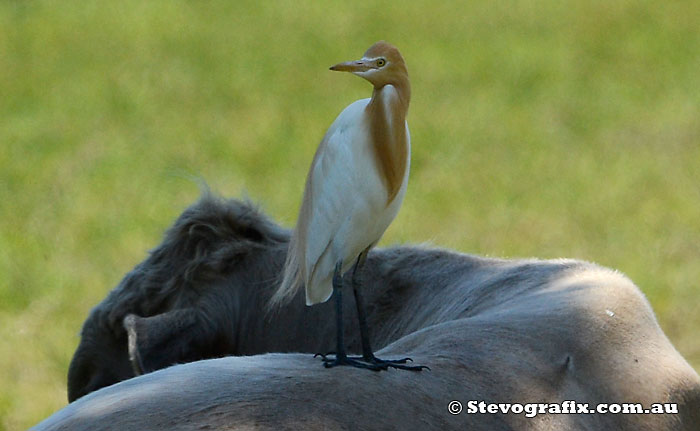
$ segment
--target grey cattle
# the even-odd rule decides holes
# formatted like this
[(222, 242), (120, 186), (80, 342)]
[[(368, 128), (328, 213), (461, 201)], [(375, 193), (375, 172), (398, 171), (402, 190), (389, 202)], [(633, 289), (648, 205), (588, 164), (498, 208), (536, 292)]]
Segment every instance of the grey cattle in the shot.
[[(38, 425), (35, 429), (244, 429), (248, 428), (413, 429), (461, 428), (480, 429), (633, 429), (650, 430), (695, 429), (700, 420), (700, 379), (664, 336), (641, 292), (623, 275), (585, 262), (487, 259), (439, 250), (402, 247), (371, 252), (365, 273), (368, 311), (374, 343), (386, 357), (409, 355), (432, 370), (418, 374), (341, 369), (326, 370), (308, 354), (274, 354), (216, 359), (174, 366), (119, 383), (84, 397)], [(275, 315), (264, 315), (266, 301), (275, 288), (275, 275), (283, 262), (287, 234), (245, 203), (205, 197), (183, 214), (158, 248), (121, 283), (89, 317), (68, 378), (80, 383), (113, 372), (115, 382), (133, 376), (126, 348), (130, 331), (134, 369), (147, 372), (180, 362), (228, 354), (247, 355), (269, 351), (323, 351), (331, 345), (333, 330), (330, 310), (327, 306), (304, 307), (302, 297)], [(650, 415), (595, 414), (587, 415), (539, 415), (530, 419), (521, 414), (465, 414), (469, 400), (514, 403), (576, 401), (583, 403), (678, 403), (679, 414)], [(459, 400), (466, 406), (461, 415), (450, 415), (446, 407), (451, 400)], [(101, 354), (102, 345), (112, 346), (116, 355)], [(132, 312), (149, 318), (127, 318)], [(128, 332), (120, 330), (126, 317)]]
[[(370, 373), (352, 368), (324, 369), (311, 355), (294, 353), (221, 358), (174, 366), (122, 382), (83, 397), (38, 425), (35, 430), (68, 430), (313, 429), (628, 430), (694, 430), (700, 422), (700, 379), (670, 344), (657, 325), (646, 301), (626, 278), (605, 269), (576, 262), (499, 261), (452, 255), (458, 263), (442, 279), (408, 282), (406, 289), (421, 291), (404, 303), (407, 311), (384, 323), (382, 333), (407, 333), (379, 351), (386, 356), (409, 355), (432, 369), (419, 374), (396, 372)], [(678, 403), (678, 414), (648, 415), (597, 414), (525, 416), (521, 414), (449, 414), (446, 406), (455, 399), (467, 406), (469, 401), (557, 403), (568, 399), (583, 403), (641, 403), (646, 409), (652, 403)]]
[[(73, 401), (90, 392), (132, 377), (174, 364), (229, 355), (249, 355), (270, 352), (327, 352), (334, 345), (335, 327), (332, 304), (327, 303), (307, 308), (301, 293), (289, 305), (270, 313), (267, 302), (279, 284), (279, 275), (286, 256), (289, 232), (275, 224), (250, 204), (237, 200), (223, 200), (206, 192), (201, 199), (185, 211), (168, 230), (162, 243), (152, 250), (148, 258), (134, 268), (106, 298), (92, 310), (82, 328), (81, 339), (70, 365), (68, 375), (68, 399)], [(373, 346), (381, 347), (417, 328), (407, 323), (405, 328), (382, 329), (387, 320), (405, 318), (406, 303), (415, 299), (415, 291), (406, 283), (419, 283), (427, 277), (419, 271), (441, 271), (434, 277), (443, 277), (465, 265), (457, 256), (443, 251), (412, 248), (397, 248), (388, 250), (378, 250), (370, 255), (365, 270), (368, 322), (375, 331), (372, 335)], [(358, 351), (360, 344), (354, 321), (354, 299), (348, 294), (345, 316), (349, 316), (345, 336), (350, 351)]]

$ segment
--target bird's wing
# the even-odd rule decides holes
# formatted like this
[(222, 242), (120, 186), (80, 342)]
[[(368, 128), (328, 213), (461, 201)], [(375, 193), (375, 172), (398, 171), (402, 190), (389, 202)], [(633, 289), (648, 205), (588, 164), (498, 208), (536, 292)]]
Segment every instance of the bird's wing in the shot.
[(337, 131), (330, 135), (324, 145), (323, 150), (310, 170), (310, 191), (311, 195), (309, 213), (309, 227), (307, 234), (305, 261), (307, 277), (311, 277), (314, 267), (325, 250), (329, 247), (332, 240), (347, 216), (351, 213), (352, 197), (354, 179), (352, 175), (354, 168), (347, 135), (341, 131)]
[(353, 144), (361, 132), (356, 124), (368, 98), (349, 105), (337, 118), (320, 144), (308, 175), (304, 199), (299, 217), (305, 219), (305, 228), (298, 232), (304, 258), (298, 263), (303, 267), (302, 272), (308, 294), (309, 290), (330, 289), (330, 286), (317, 286), (332, 274), (336, 262), (331, 259), (322, 259), (323, 255), (330, 251), (332, 241), (345, 221), (353, 212), (354, 198), (358, 179), (353, 152)]

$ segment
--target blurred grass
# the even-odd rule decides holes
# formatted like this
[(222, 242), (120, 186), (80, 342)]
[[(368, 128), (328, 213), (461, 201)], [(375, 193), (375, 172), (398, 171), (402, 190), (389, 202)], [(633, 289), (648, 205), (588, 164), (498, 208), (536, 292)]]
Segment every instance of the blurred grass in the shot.
[(32, 425), (66, 404), (65, 376), (86, 313), (160, 240), (163, 231), (199, 193), (190, 176), (202, 176), (219, 192), (231, 197), (247, 193), (277, 219), (289, 226), (294, 222), (308, 165), (322, 133), (345, 105), (370, 94), (370, 86), (358, 78), (327, 72), (328, 65), (360, 56), (371, 43), (382, 38), (398, 44), (408, 63), (414, 89), (409, 121), (413, 140), (412, 177), (404, 207), (382, 243), (425, 242), (488, 256), (576, 257), (619, 269), (633, 279), (648, 296), (667, 335), (696, 369), (700, 368), (700, 150), (700, 2), (689, 1), (520, 0), (461, 3), (362, 1), (350, 2), (155, 1), (0, 1), (0, 350), (0, 429), (21, 429)]

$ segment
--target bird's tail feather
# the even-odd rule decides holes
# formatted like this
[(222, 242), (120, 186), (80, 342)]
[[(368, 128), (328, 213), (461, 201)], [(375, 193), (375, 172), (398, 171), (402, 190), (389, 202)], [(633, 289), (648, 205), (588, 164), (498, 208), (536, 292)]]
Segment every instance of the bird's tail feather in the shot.
[(267, 306), (272, 310), (280, 307), (290, 302), (296, 294), (303, 283), (302, 282), (301, 264), (297, 248), (297, 242), (296, 235), (293, 235), (290, 242), (288, 251), (285, 262), (282, 276), (282, 280), (277, 290), (272, 296)]

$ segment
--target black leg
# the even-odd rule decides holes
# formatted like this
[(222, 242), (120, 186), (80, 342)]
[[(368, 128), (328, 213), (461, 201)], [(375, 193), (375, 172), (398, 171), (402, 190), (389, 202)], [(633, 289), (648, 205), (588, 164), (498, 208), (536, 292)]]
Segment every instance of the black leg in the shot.
[[(321, 356), (325, 367), (329, 368), (340, 365), (346, 365), (378, 371), (385, 368), (377, 364), (368, 363), (358, 360), (358, 358), (352, 358), (348, 357), (345, 351), (344, 340), (343, 321), (342, 298), (342, 276), (341, 271), (342, 265), (342, 261), (336, 264), (333, 279), (333, 290), (335, 298), (337, 332), (336, 336), (337, 340), (336, 352), (325, 354), (317, 354), (314, 356)], [(332, 354), (336, 355), (334, 359), (327, 358)]]
[(362, 282), (362, 268), (365, 262), (367, 254), (366, 249), (358, 258), (353, 270), (352, 279), (353, 293), (354, 293), (359, 323), (362, 349), (362, 358), (365, 362), (379, 366), (386, 370), (389, 367), (417, 371), (427, 368), (427, 366), (412, 366), (402, 365), (408, 361), (412, 361), (411, 358), (406, 358), (394, 360), (384, 360), (377, 358), (374, 354), (370, 343), (368, 327), (364, 310), (364, 305), (360, 290)]
[(370, 361), (375, 359), (373, 353), (370, 343), (366, 319), (364, 311), (364, 305), (359, 288), (362, 282), (361, 277), (361, 269), (364, 264), (366, 256), (366, 252), (362, 252), (358, 257), (353, 269), (352, 280), (353, 293), (355, 298), (357, 312), (359, 323), (363, 356), (366, 361)]
[(333, 278), (333, 289), (335, 298), (336, 316), (336, 327), (337, 331), (336, 336), (336, 357), (344, 357), (346, 356), (344, 344), (343, 314), (342, 299), (342, 275), (340, 274), (342, 262), (337, 262)]

